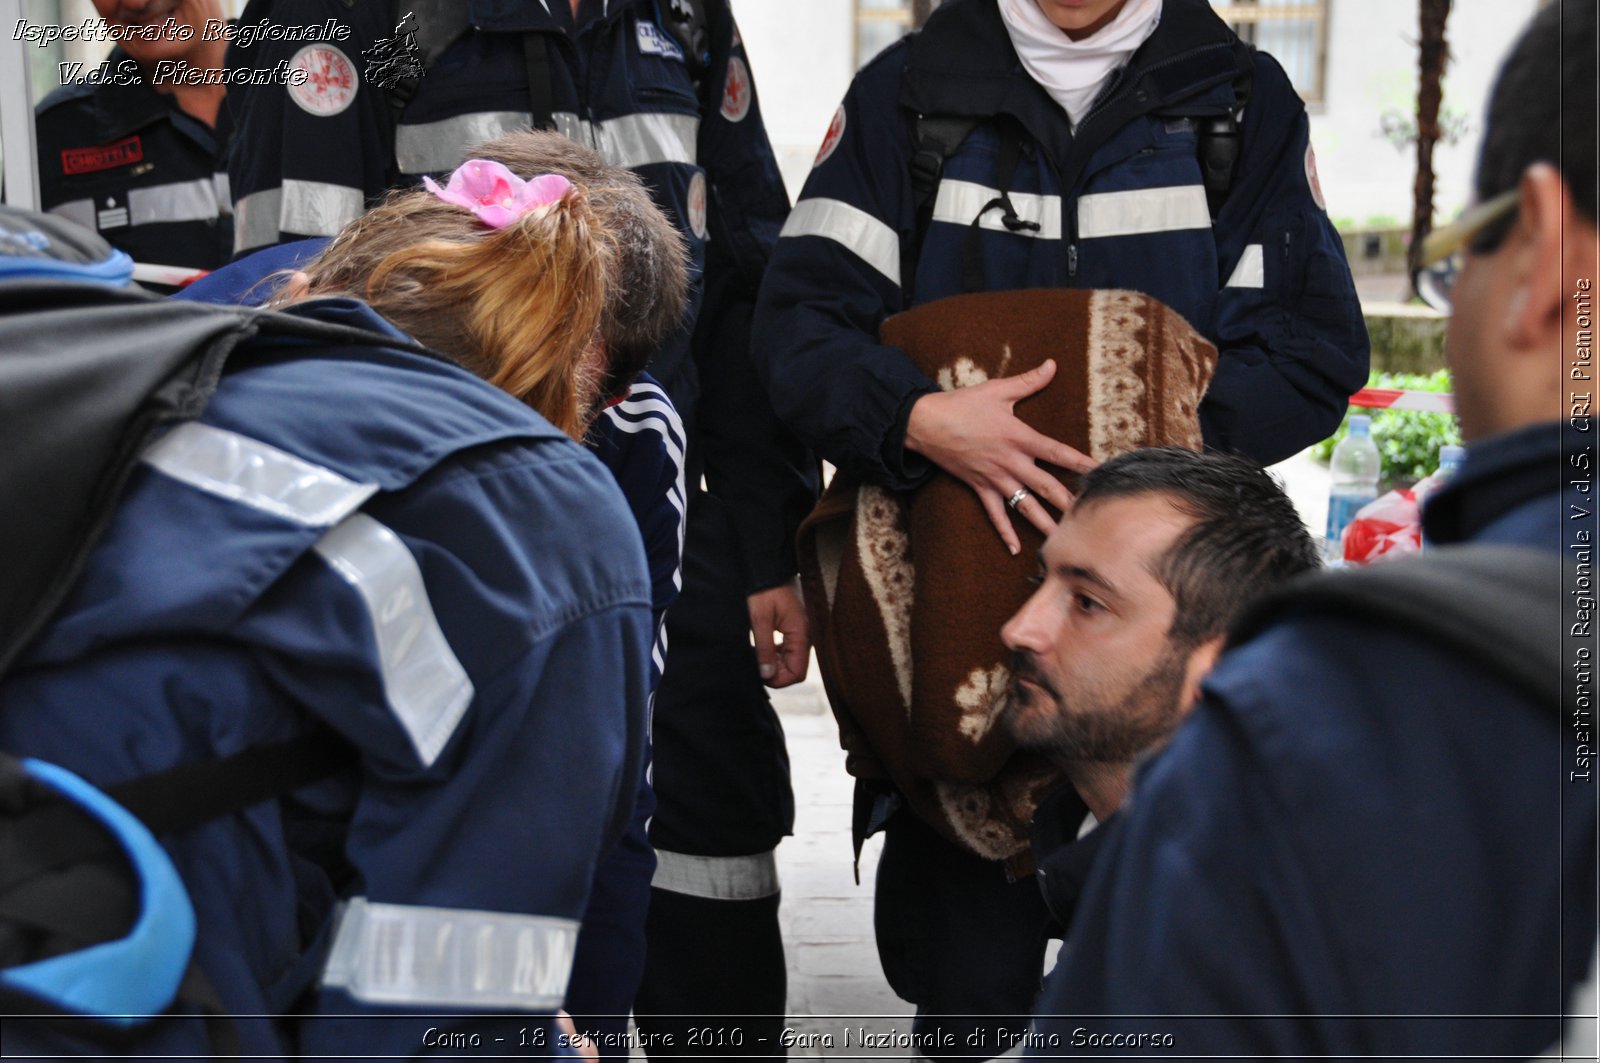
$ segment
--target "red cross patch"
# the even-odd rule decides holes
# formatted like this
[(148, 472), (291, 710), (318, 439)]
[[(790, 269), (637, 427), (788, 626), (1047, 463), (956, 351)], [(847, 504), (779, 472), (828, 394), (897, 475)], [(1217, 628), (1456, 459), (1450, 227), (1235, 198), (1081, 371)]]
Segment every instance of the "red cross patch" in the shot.
[[(317, 117), (330, 117), (343, 112), (353, 101), (359, 88), (359, 77), (353, 62), (338, 48), (320, 44), (303, 47), (290, 61), (290, 77), (288, 92), (292, 100), (304, 111)], [(306, 76), (302, 79), (296, 75), (302, 71)]]
[(721, 115), (730, 122), (738, 122), (744, 119), (749, 112), (752, 103), (753, 93), (749, 71), (743, 60), (736, 57), (729, 59), (723, 100), (720, 109)]

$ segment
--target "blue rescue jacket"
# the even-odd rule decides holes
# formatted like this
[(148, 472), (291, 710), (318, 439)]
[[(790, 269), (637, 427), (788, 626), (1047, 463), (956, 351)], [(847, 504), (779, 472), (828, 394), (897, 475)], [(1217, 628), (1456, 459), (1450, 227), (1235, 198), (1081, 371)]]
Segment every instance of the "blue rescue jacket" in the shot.
[[(359, 751), (358, 767), (285, 798), (162, 840), (194, 901), (198, 924), (196, 960), (237, 1022), (245, 1053), (272, 1057), (360, 1053), (403, 1059), (466, 1037), (505, 1036), (520, 1054), (555, 1048), (546, 1016), (560, 1005), (598, 854), (622, 832), (641, 772), (651, 636), (650, 585), (634, 521), (602, 465), (524, 405), (447, 363), (397, 349), (319, 348), (284, 339), (237, 352), (201, 420), (176, 428), (152, 445), (70, 599), (0, 688), (0, 747), (64, 766), (103, 788), (159, 769), (329, 727)], [(403, 337), (360, 303), (323, 299), (291, 311)], [(141, 1052), (195, 1053), (197, 1027), (162, 1023)], [(497, 1030), (456, 1014), (523, 1014)]]
[[(985, 290), (1058, 287), (1138, 289), (1167, 303), (1218, 346), (1221, 358), (1200, 414), (1207, 444), (1273, 463), (1330, 434), (1368, 370), (1368, 339), (1342, 246), (1320, 203), (1304, 108), (1277, 62), (1256, 52), (1236, 177), (1215, 220), (1209, 212), (1197, 154), (1196, 121), (1224, 114), (1234, 103), (1237, 38), (1202, 0), (1166, 0), (1159, 26), (1073, 130), (1061, 108), (1021, 68), (994, 0), (949, 0), (919, 33), (892, 46), (859, 73), (837, 114), (809, 179), (787, 223), (760, 296), (757, 325), (770, 394), (780, 417), (823, 457), (867, 479), (905, 490), (927, 476), (928, 462), (903, 452), (904, 429), (914, 400), (938, 388), (901, 352), (876, 341), (882, 319), (911, 306), (963, 292), (968, 234), (976, 241)], [(911, 172), (917, 115), (982, 118), (944, 164), (916, 267), (914, 297), (902, 291), (904, 256), (913, 248), (917, 224)], [(1016, 130), (1020, 152), (1008, 191), (1018, 220), (1033, 227), (1010, 230), (999, 209), (1002, 131)]]
[[(1037, 1008), (1040, 1058), (1072, 1051), (1214, 1058), (1530, 1058), (1555, 1043), (1569, 993), (1584, 980), (1596, 935), (1597, 815), (1585, 725), (1437, 641), (1393, 626), (1310, 612), (1283, 618), (1220, 659), (1192, 716), (1137, 776), (1130, 798), (1096, 859), (1057, 968), (1049, 977)], [(1597, 529), (1585, 470), (1593, 468), (1593, 433), (1545, 423), (1474, 445), (1460, 474), (1431, 498), (1424, 517), (1431, 541), (1508, 544), (1567, 554), (1573, 574), (1585, 567)], [(1567, 631), (1569, 660), (1588, 660), (1593, 625)], [(1574, 617), (1592, 616), (1592, 597), (1568, 602)]]

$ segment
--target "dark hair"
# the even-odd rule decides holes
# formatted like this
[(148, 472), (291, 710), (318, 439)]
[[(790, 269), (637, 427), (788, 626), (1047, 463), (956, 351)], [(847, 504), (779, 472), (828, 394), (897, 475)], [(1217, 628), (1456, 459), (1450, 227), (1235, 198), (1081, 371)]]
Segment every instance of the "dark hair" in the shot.
[(1179, 647), (1189, 647), (1223, 634), (1254, 596), (1321, 565), (1317, 549), (1295, 508), (1276, 479), (1257, 464), (1240, 457), (1216, 453), (1200, 453), (1177, 447), (1139, 449), (1110, 459), (1084, 476), (1075, 507), (1106, 499), (1153, 493), (1165, 494), (1177, 508), (1196, 521), (1154, 565), (1154, 575), (1172, 595), (1177, 609), (1168, 638)]
[(498, 161), (523, 177), (544, 173), (560, 174), (582, 186), (589, 203), (616, 244), (616, 269), (600, 330), (607, 354), (607, 370), (603, 390), (609, 396), (622, 395), (647, 362), (684, 321), (689, 285), (689, 254), (684, 238), (652, 200), (642, 180), (633, 172), (607, 163), (599, 153), (554, 132), (535, 130), (507, 134), (473, 147), (471, 156)]
[[(1503, 63), (1490, 98), (1485, 132), (1478, 164), (1475, 191), (1480, 202), (1516, 187), (1528, 165), (1542, 161), (1558, 166), (1578, 211), (1593, 224), (1597, 217), (1596, 122), (1596, 0), (1558, 0), (1537, 12)], [(1490, 226), (1472, 244), (1473, 251), (1492, 251), (1509, 231), (1513, 216), (1500, 224)]]

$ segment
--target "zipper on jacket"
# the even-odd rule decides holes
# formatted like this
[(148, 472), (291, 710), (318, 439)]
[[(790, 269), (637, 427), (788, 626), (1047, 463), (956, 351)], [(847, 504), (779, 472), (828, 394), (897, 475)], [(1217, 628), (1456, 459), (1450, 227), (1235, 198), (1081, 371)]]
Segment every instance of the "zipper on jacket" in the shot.
[[(1130, 64), (1125, 64), (1114, 73), (1112, 81), (1099, 96), (1087, 114), (1073, 129), (1074, 150), (1082, 131), (1097, 115), (1122, 94), (1130, 69)], [(1079, 261), (1079, 253), (1077, 243), (1077, 212), (1075, 199), (1071, 209), (1067, 210), (1067, 196), (1072, 190), (1063, 188), (1063, 210), (1068, 228), (1067, 241), (1067, 275), (1069, 279), (1076, 277)], [(1184, 61), (1199, 53), (1220, 46), (1216, 45), (1204, 45), (1167, 58), (1140, 71), (1141, 77), (1179, 62)], [(1288, 253), (1288, 234), (1286, 234), (1284, 254)]]

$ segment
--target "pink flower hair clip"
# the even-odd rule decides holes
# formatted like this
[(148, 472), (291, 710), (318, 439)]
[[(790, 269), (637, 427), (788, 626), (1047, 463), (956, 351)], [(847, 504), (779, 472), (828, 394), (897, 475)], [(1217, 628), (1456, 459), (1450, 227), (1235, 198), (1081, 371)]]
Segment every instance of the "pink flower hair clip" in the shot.
[(504, 228), (530, 212), (557, 202), (573, 187), (569, 180), (559, 175), (545, 174), (525, 181), (499, 162), (470, 158), (456, 169), (442, 188), (428, 176), (423, 178), (424, 186), (441, 201), (470, 210), (485, 224), (494, 229)]

